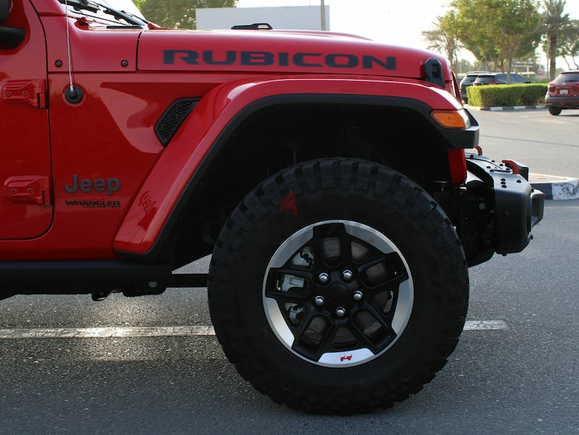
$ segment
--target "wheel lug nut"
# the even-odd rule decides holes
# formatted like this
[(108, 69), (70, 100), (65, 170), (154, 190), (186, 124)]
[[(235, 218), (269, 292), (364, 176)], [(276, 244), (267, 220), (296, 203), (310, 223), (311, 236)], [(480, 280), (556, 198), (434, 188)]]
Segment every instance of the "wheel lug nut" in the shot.
[(319, 306), (322, 306), (324, 304), (324, 300), (323, 296), (316, 296), (315, 299), (315, 304)]
[(353, 275), (353, 273), (349, 270), (345, 270), (342, 272), (342, 276), (345, 280), (349, 280), (352, 279)]
[(324, 284), (328, 282), (329, 280), (329, 275), (326, 273), (321, 273), (319, 276), (319, 281)]
[(346, 312), (345, 308), (341, 307), (340, 307), (336, 309), (336, 315), (339, 317), (343, 317), (346, 313)]
[(359, 301), (362, 300), (363, 296), (363, 293), (359, 290), (358, 290), (354, 292), (353, 297), (355, 301)]

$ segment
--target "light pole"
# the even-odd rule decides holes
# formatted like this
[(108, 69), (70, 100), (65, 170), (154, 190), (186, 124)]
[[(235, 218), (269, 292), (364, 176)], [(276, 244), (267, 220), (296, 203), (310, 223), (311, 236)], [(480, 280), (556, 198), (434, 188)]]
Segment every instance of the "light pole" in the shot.
[(325, 0), (321, 0), (321, 6), (320, 4), (321, 10), (320, 9), (321, 20), (321, 30), (327, 30), (326, 27), (325, 5)]

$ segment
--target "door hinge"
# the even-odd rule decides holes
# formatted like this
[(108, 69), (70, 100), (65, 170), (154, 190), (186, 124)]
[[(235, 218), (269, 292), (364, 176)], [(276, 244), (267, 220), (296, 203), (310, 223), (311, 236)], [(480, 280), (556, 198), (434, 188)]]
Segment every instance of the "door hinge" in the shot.
[(1, 100), (8, 104), (27, 104), (39, 108), (46, 108), (47, 92), (46, 81), (43, 79), (36, 79), (34, 80), (8, 80), (1, 89)]
[(34, 203), (42, 205), (51, 205), (51, 187), (50, 178), (46, 176), (15, 176), (8, 178), (5, 182), (5, 192), (9, 201), (17, 203)]

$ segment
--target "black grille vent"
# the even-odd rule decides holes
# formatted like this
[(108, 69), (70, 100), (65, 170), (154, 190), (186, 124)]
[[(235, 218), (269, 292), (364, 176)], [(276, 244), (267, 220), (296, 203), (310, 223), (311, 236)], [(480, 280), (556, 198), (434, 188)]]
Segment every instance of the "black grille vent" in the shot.
[(165, 148), (173, 136), (186, 118), (200, 100), (199, 98), (189, 98), (187, 99), (181, 99), (174, 102), (171, 105), (162, 116), (157, 123), (155, 127), (155, 133)]

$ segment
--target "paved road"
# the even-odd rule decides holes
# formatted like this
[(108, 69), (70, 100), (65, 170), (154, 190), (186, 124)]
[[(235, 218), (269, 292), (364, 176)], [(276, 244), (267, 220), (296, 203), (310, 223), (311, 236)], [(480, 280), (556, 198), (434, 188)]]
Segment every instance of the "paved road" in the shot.
[[(213, 335), (186, 337), (73, 338), (0, 339), (0, 434), (174, 434), (183, 433), (202, 434), (246, 433), (271, 434), (574, 434), (579, 433), (579, 336), (579, 299), (577, 293), (579, 270), (574, 263), (579, 236), (579, 201), (550, 201), (547, 207), (547, 221), (536, 229), (533, 244), (522, 254), (496, 258), (471, 270), (471, 299), (469, 320), (502, 320), (508, 329), (465, 331), (458, 347), (446, 368), (419, 394), (389, 410), (364, 416), (330, 417), (303, 415), (272, 403), (241, 380), (224, 357)], [(92, 303), (88, 296), (32, 297), (19, 296), (2, 302), (1, 329), (131, 326), (161, 327), (208, 324), (204, 290), (172, 290), (162, 296), (134, 299), (113, 295), (102, 303)]]
[(485, 155), (500, 160), (507, 158), (516, 160), (527, 164), (532, 172), (560, 176), (579, 178), (579, 110), (572, 110), (564, 111), (558, 116), (552, 116), (545, 110), (519, 110), (515, 111), (492, 112), (488, 111), (471, 111), (481, 126), (480, 142)]
[[(0, 434), (235, 434), (240, 433), (281, 434), (579, 434), (579, 301), (577, 290), (579, 272), (576, 263), (579, 234), (579, 201), (549, 201), (544, 222), (535, 229), (535, 239), (525, 253), (498, 258), (471, 269), (471, 298), (469, 320), (474, 329), (465, 331), (446, 368), (419, 394), (389, 410), (361, 416), (337, 417), (304, 415), (273, 403), (246, 384), (225, 359), (214, 336), (205, 327), (209, 325), (205, 290), (169, 290), (165, 295), (130, 299), (115, 294), (100, 304), (91, 302), (89, 296), (17, 296), (0, 303)], [(504, 136), (526, 134), (527, 127), (517, 127), (514, 121), (526, 114), (484, 114), (480, 118), (488, 148), (502, 149)], [(534, 123), (551, 122), (576, 123), (578, 118), (550, 117), (544, 112), (531, 114)], [(495, 321), (496, 329), (481, 329), (479, 321)], [(205, 269), (206, 260), (191, 266), (191, 272)], [(574, 138), (565, 136), (554, 147), (572, 143)], [(516, 126), (502, 132), (501, 124)], [(89, 337), (100, 334), (110, 336), (103, 338)], [(76, 331), (77, 338), (66, 337)]]

